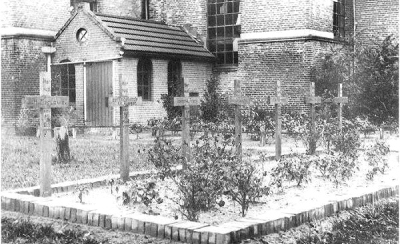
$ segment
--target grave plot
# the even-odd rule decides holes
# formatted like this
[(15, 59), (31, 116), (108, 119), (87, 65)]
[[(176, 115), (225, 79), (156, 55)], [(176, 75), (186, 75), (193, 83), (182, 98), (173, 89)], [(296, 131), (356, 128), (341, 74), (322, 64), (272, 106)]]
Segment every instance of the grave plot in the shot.
[[(231, 135), (205, 133), (190, 140), (187, 119), (184, 112), (183, 122), (182, 146), (160, 137), (146, 152), (148, 164), (153, 164), (155, 171), (142, 173), (130, 173), (127, 180), (120, 175), (55, 184), (50, 188), (53, 194), (52, 198), (34, 197), (40, 195), (40, 189), (36, 187), (2, 193), (2, 209), (15, 211), (112, 229), (118, 229), (191, 243), (233, 243), (253, 236), (262, 235), (288, 229), (310, 220), (322, 218), (333, 214), (337, 211), (351, 208), (391, 196), (398, 195), (397, 173), (399, 169), (398, 154), (390, 151), (385, 143), (379, 141), (360, 151), (362, 144), (358, 137), (347, 137), (347, 134), (332, 140), (332, 146), (325, 154), (313, 155), (294, 153), (287, 155), (275, 154), (280, 157), (278, 161), (261, 155), (260, 157), (249, 156), (241, 134), (241, 130), (236, 130), (235, 136)], [(185, 97), (177, 99), (176, 105), (183, 105), (187, 108), (192, 104), (198, 104), (197, 100)], [(234, 98), (229, 100), (238, 107), (243, 103)], [(342, 133), (354, 133), (350, 128), (344, 127)], [(242, 128), (238, 122), (235, 128)], [(279, 105), (279, 101), (272, 104)]]

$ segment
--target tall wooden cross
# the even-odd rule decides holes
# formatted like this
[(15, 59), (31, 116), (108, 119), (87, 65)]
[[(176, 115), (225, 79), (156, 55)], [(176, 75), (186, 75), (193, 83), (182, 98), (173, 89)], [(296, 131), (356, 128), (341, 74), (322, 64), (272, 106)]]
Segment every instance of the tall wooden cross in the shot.
[(228, 103), (231, 104), (235, 105), (235, 142), (236, 152), (239, 160), (241, 160), (242, 156), (242, 125), (241, 110), (241, 106), (251, 105), (252, 102), (250, 97), (243, 96), (241, 92), (241, 85), (239, 80), (235, 80), (234, 83), (234, 96), (232, 96), (228, 97)]
[(128, 91), (125, 89), (123, 89), (124, 85), (122, 80), (122, 76), (120, 73), (119, 78), (119, 97), (109, 97), (108, 104), (109, 102), (109, 106), (116, 107), (120, 107), (120, 178), (125, 182), (129, 180), (129, 120), (129, 106), (133, 106), (137, 104), (140, 104), (142, 100), (141, 97), (128, 97), (127, 94)]
[(197, 106), (201, 104), (201, 102), (200, 97), (189, 97), (189, 93), (184, 93), (184, 97), (174, 97), (174, 106), (182, 106), (184, 107), (182, 117), (182, 156), (185, 160), (183, 166), (185, 168), (190, 160), (190, 106)]
[(342, 83), (339, 83), (338, 88), (338, 97), (333, 98), (333, 103), (339, 104), (338, 109), (338, 127), (341, 134), (342, 132), (342, 108), (343, 104), (349, 103), (348, 102), (348, 97), (343, 97), (342, 94)]
[(310, 154), (315, 154), (316, 147), (316, 143), (315, 138), (314, 136), (316, 131), (316, 127), (315, 108), (316, 104), (320, 104), (322, 100), (321, 101), (321, 97), (315, 96), (315, 83), (313, 82), (311, 82), (310, 87), (310, 96), (306, 97), (305, 98), (305, 102), (306, 104), (310, 104), (310, 120), (311, 118), (310, 125), (311, 138), (310, 145)]
[(281, 152), (282, 130), (281, 109), (282, 105), (284, 105), (288, 103), (288, 99), (286, 97), (282, 97), (281, 92), (281, 84), (279, 80), (278, 79), (276, 86), (276, 96), (269, 96), (269, 105), (274, 105), (275, 107), (275, 156), (276, 160), (279, 160), (281, 156)]
[(40, 72), (40, 96), (25, 96), (22, 102), (26, 108), (36, 109), (40, 109), (40, 124), (39, 128), (40, 132), (40, 172), (39, 176), (40, 180), (40, 196), (45, 197), (51, 196), (51, 152), (50, 148), (52, 148), (51, 123), (51, 108), (63, 108), (69, 106), (69, 96), (51, 96), (51, 76), (50, 72)]

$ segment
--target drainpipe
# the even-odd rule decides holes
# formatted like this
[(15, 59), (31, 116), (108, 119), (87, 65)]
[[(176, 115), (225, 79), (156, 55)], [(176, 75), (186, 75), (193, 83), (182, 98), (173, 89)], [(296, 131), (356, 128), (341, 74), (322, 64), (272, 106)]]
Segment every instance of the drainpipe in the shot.
[(84, 100), (83, 98), (84, 104), (84, 123), (86, 126), (87, 116), (87, 92), (87, 74), (86, 63), (84, 60), (83, 65), (83, 94)]

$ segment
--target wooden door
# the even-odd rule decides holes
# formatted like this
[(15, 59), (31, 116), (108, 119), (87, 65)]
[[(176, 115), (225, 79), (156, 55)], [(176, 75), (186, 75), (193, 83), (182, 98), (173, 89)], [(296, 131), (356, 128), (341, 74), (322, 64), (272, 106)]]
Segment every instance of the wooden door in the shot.
[(108, 106), (108, 97), (112, 95), (112, 62), (97, 62), (95, 63), (87, 63), (86, 70), (87, 79), (86, 80), (86, 124), (92, 126), (96, 126), (100, 127), (105, 126), (113, 126), (112, 119), (112, 108)]

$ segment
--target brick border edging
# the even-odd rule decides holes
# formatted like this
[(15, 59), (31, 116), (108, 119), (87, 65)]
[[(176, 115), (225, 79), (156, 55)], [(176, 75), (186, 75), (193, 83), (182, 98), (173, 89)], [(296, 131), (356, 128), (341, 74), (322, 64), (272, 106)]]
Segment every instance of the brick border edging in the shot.
[[(103, 176), (89, 179), (85, 179), (73, 181), (68, 181), (60, 183), (53, 184), (51, 185), (52, 193), (53, 194), (57, 193), (70, 192), (74, 191), (75, 187), (79, 185), (87, 185), (91, 188), (94, 188), (106, 185), (107, 184), (107, 180), (112, 179), (119, 179), (121, 175), (117, 174), (113, 174), (115, 175)], [(23, 188), (3, 191), (9, 193), (15, 193), (25, 195), (31, 195), (36, 197), (40, 197), (40, 186), (35, 186), (31, 187)], [(157, 171), (151, 170), (143, 171), (132, 172), (128, 175), (130, 179), (138, 179), (146, 177), (151, 175), (155, 175)], [(179, 170), (178, 166), (177, 168), (172, 169), (175, 170)]]
[(107, 229), (115, 229), (134, 232), (132, 233), (146, 234), (155, 237), (196, 244), (223, 244), (236, 243), (247, 238), (284, 231), (310, 221), (324, 218), (332, 215), (336, 212), (362, 206), (386, 198), (399, 195), (399, 185), (393, 186), (379, 186), (375, 191), (360, 192), (356, 195), (350, 195), (337, 196), (330, 200), (323, 206), (313, 207), (306, 209), (275, 211), (269, 211), (262, 213), (256, 217), (246, 217), (230, 222), (215, 226), (188, 221), (175, 220), (159, 216), (155, 216), (140, 214), (125, 214), (108, 212), (97, 210), (81, 204), (73, 204), (65, 206), (52, 202), (51, 199), (20, 194), (13, 192), (8, 192), (2, 193), (1, 200), (1, 209), (9, 211), (20, 212), (26, 214), (65, 220), (75, 223), (101, 227)]

